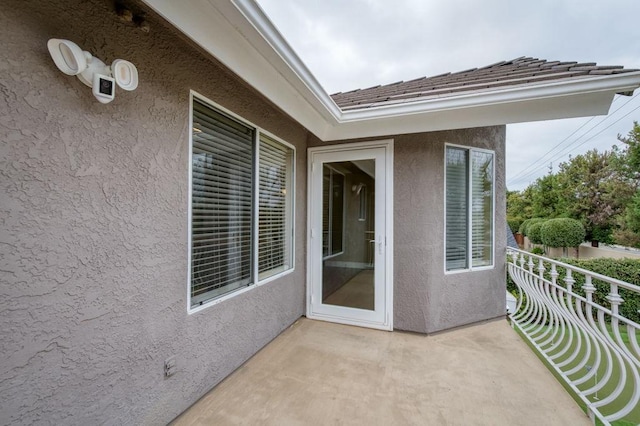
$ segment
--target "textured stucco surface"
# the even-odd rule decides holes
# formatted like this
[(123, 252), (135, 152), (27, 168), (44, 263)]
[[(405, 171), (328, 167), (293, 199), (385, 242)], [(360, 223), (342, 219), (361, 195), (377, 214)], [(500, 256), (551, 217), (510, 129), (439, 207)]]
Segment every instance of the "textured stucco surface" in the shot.
[[(120, 21), (112, 10), (112, 2), (89, 0), (51, 2), (7, 0), (0, 2), (0, 275), (0, 424), (64, 424), (83, 425), (166, 424), (304, 313), (305, 251), (305, 173), (307, 132), (150, 15), (151, 32), (147, 34)], [(285, 140), (297, 146), (296, 268), (293, 273), (196, 313), (187, 315), (187, 236), (189, 91), (196, 91)], [(45, 47), (49, 38), (68, 38), (108, 62), (120, 57), (132, 61), (140, 72), (140, 86), (134, 93), (117, 90), (115, 102), (101, 106), (78, 79), (58, 72)], [(176, 357), (178, 373), (166, 380), (162, 373), (165, 358)]]
[[(505, 211), (505, 126), (469, 129), (414, 135), (403, 135), (395, 138), (394, 166), (395, 226), (394, 231), (395, 257), (394, 326), (400, 329), (430, 333), (496, 317), (505, 314), (505, 258), (506, 248)], [(445, 274), (444, 249), (444, 169), (445, 143), (495, 150), (496, 183), (495, 188), (495, 267), (490, 270)]]
[[(506, 243), (505, 214), (505, 126), (490, 127), (415, 134), (388, 136), (380, 139), (394, 138), (394, 328), (423, 333), (431, 333), (505, 315), (505, 263)], [(490, 270), (445, 274), (444, 257), (444, 161), (446, 143), (494, 150), (496, 163), (495, 206), (495, 267)], [(311, 136), (308, 142), (310, 146), (326, 144)], [(329, 142), (334, 143), (356, 142), (351, 140)]]

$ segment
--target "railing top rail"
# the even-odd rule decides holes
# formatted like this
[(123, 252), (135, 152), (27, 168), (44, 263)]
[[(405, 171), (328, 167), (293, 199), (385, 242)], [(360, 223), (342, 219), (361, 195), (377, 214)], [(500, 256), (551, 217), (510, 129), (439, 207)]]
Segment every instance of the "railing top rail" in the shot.
[(544, 256), (538, 255), (519, 249), (508, 247), (506, 252), (515, 252), (551, 263), (584, 275), (588, 275), (596, 279), (612, 284), (617, 285), (618, 287), (633, 291), (640, 294), (640, 286), (632, 284), (627, 282), (578, 267), (552, 259)]

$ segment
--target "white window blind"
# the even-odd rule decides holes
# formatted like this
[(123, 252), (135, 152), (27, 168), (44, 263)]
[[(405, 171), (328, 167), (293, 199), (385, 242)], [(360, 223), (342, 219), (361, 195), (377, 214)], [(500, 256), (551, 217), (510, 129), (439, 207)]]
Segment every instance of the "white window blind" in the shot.
[(251, 283), (252, 245), (251, 234), (253, 202), (253, 158), (254, 130), (194, 99), (193, 107), (191, 223), (191, 307), (196, 306), (210, 299), (235, 290)]
[(468, 151), (463, 149), (447, 147), (446, 154), (446, 270), (466, 269), (468, 265), (467, 261), (468, 243)]
[(259, 152), (259, 224), (258, 256), (259, 278), (263, 279), (289, 269), (292, 265), (291, 235), (292, 231), (292, 181), (291, 183), (293, 153), (292, 149), (264, 135), (261, 134)]
[(445, 227), (446, 239), (446, 270), (449, 271), (489, 266), (493, 266), (494, 234), (494, 156), (492, 152), (447, 146), (446, 151), (445, 173), (446, 177), (446, 222)]
[(492, 265), (493, 259), (493, 155), (486, 152), (472, 151), (472, 266), (476, 267)]

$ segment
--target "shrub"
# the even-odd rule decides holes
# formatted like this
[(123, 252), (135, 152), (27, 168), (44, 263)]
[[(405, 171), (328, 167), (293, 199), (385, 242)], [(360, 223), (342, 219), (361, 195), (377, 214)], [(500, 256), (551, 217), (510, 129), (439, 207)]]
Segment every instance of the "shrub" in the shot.
[(538, 218), (532, 218), (524, 221), (521, 225), (519, 229), (519, 233), (524, 234), (522, 235), (528, 236), (528, 230), (531, 224), (533, 224), (537, 222), (543, 221), (546, 219)]
[(540, 247), (533, 247), (530, 252), (533, 254), (540, 255), (544, 255), (544, 250)]
[(533, 244), (542, 244), (541, 233), (542, 226), (546, 221), (538, 221), (528, 224), (527, 231), (529, 239)]
[(584, 240), (586, 234), (584, 227), (580, 221), (574, 219), (564, 218), (558, 218), (546, 221), (541, 228), (541, 239), (543, 244), (550, 247), (575, 247), (581, 244)]
[(598, 241), (607, 244), (611, 244), (614, 242), (611, 227), (603, 226), (594, 226), (590, 234), (590, 241)]
[[(640, 259), (621, 259), (599, 258), (597, 259), (562, 259), (563, 262), (589, 271), (634, 284), (640, 283)], [(619, 314), (635, 322), (640, 324), (640, 294), (623, 288), (618, 288), (618, 292), (624, 301), (619, 307)], [(610, 285), (597, 279), (593, 279), (592, 283), (596, 288), (593, 297), (593, 301), (604, 307), (610, 308), (610, 303), (606, 298), (610, 291)], [(575, 293), (584, 297), (585, 293), (582, 287), (585, 283), (585, 276), (580, 273), (573, 273), (572, 277), (575, 281), (572, 288)], [(557, 270), (558, 274), (557, 281), (558, 285), (566, 288), (566, 269), (558, 266)], [(507, 273), (507, 288), (512, 294), (517, 295), (517, 287)], [(551, 281), (551, 263), (544, 262), (546, 279)], [(535, 254), (536, 247), (531, 252)]]
[[(637, 285), (640, 281), (640, 260), (632, 259), (621, 259), (599, 258), (597, 259), (563, 259), (563, 262), (594, 272)], [(619, 288), (618, 291), (624, 302), (619, 308), (620, 314), (636, 322), (640, 322), (640, 294), (625, 289)], [(609, 285), (594, 278), (593, 283), (597, 289), (593, 296), (595, 302), (603, 306), (609, 307), (610, 304), (606, 297), (611, 289)], [(573, 277), (576, 281), (573, 287), (578, 294), (584, 294), (581, 288), (585, 281), (583, 275), (575, 273)], [(559, 268), (560, 275), (558, 279), (559, 284), (564, 279), (565, 273), (563, 268)]]
[(525, 233), (526, 227), (531, 219), (525, 219), (520, 225), (518, 229), (518, 233), (522, 234), (523, 236)]
[(508, 219), (507, 217), (507, 222), (510, 228), (513, 233), (518, 232), (519, 232), (520, 227), (524, 220), (520, 217), (517, 217), (513, 218), (509, 217)]

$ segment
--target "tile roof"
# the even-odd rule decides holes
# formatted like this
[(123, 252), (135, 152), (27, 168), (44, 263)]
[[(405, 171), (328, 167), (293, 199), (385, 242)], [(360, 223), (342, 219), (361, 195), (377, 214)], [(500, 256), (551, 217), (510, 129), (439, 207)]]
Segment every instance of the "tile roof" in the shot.
[(464, 93), (484, 92), (506, 87), (540, 83), (558, 80), (576, 79), (591, 76), (600, 76), (639, 71), (632, 69), (625, 69), (621, 66), (599, 66), (595, 63), (586, 63), (551, 61), (528, 57), (523, 57), (512, 60), (500, 62), (480, 68), (475, 68), (454, 73), (448, 73), (385, 85), (337, 93), (330, 96), (343, 111), (412, 102), (432, 98), (442, 98)]

